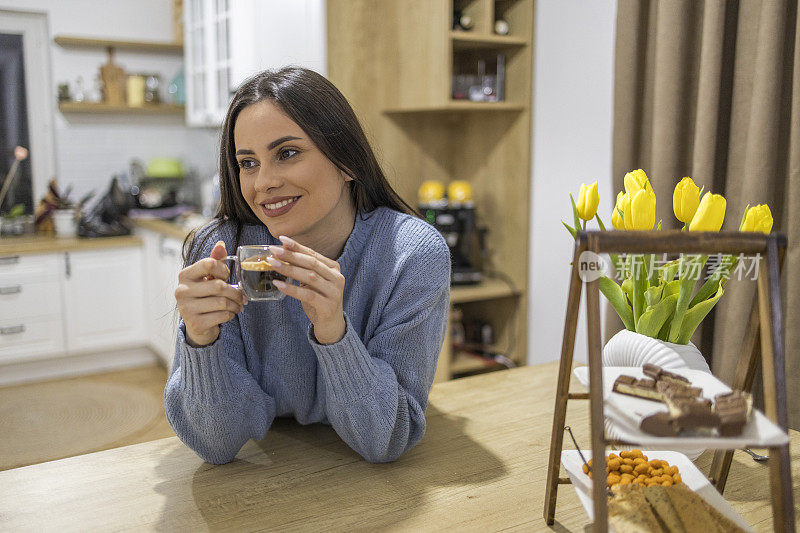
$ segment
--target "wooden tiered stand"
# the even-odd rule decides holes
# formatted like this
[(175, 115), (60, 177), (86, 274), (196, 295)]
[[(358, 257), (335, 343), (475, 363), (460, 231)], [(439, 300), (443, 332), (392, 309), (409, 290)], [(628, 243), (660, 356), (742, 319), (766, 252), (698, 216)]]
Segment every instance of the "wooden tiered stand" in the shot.
[[(578, 233), (576, 237), (563, 338), (550, 448), (544, 515), (547, 524), (554, 524), (558, 484), (570, 484), (569, 478), (559, 477), (567, 403), (571, 399), (588, 399), (590, 403), (590, 422), (593, 469), (599, 472), (606, 472), (605, 449), (610, 444), (632, 445), (636, 443), (606, 439), (604, 428), (599, 289), (598, 281), (586, 282), (586, 296), (590, 393), (570, 393), (569, 388), (580, 300), (583, 283), (579, 276), (579, 256), (586, 250), (596, 253), (714, 253), (760, 255), (756, 294), (732, 385), (736, 389), (751, 391), (760, 352), (761, 358), (766, 416), (783, 430), (787, 431), (787, 404), (785, 380), (785, 359), (779, 277), (780, 267), (786, 250), (786, 237), (781, 234), (726, 232), (711, 233), (668, 231), (655, 233), (626, 231), (612, 232), (591, 231)], [(770, 475), (774, 531), (795, 532), (789, 449), (788, 442), (782, 446), (770, 448)], [(605, 476), (593, 476), (594, 531), (606, 532), (609, 525)], [(723, 492), (732, 458), (732, 450), (716, 450), (709, 477), (719, 492)]]

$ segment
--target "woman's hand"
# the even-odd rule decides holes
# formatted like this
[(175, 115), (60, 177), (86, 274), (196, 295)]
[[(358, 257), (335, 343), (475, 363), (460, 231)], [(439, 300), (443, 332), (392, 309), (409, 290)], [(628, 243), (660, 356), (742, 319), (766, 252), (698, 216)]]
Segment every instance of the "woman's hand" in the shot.
[(300, 282), (300, 286), (278, 281), (273, 282), (280, 291), (300, 301), (304, 311), (314, 326), (314, 335), (320, 344), (332, 344), (344, 338), (346, 327), (343, 311), (343, 293), (345, 282), (338, 263), (287, 237), (280, 236), (283, 247), (270, 247), (275, 257), (268, 259), (276, 271)]
[(186, 330), (186, 340), (189, 345), (196, 347), (211, 344), (219, 337), (219, 325), (232, 319), (235, 315), (243, 310), (243, 305), (247, 305), (247, 299), (243, 292), (230, 286), (226, 281), (229, 275), (229, 270), (223, 260), (228, 255), (223, 241), (218, 241), (209, 257), (202, 259), (182, 270), (179, 274), (179, 284), (175, 291), (175, 296), (180, 314), (184, 321)]

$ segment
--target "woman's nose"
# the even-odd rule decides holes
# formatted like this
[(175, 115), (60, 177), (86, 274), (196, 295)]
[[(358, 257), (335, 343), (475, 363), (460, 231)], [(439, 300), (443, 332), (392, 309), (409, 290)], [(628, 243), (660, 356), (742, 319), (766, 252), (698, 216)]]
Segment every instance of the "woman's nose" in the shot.
[(277, 172), (272, 169), (262, 166), (259, 170), (254, 186), (258, 191), (265, 191), (273, 188), (278, 187), (282, 184), (282, 180)]

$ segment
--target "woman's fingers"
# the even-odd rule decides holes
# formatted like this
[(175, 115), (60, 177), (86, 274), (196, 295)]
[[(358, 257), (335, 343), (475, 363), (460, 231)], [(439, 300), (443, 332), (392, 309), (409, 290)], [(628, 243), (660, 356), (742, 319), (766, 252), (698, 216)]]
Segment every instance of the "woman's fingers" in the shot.
[(229, 275), (229, 269), (222, 260), (209, 257), (198, 261), (180, 271), (179, 276), (179, 283), (185, 282), (200, 281), (213, 278), (224, 280), (228, 279)]
[(271, 256), (268, 260), (276, 271), (304, 285), (312, 288), (324, 296), (334, 297), (338, 293), (342, 292), (336, 282), (325, 278), (318, 274), (317, 271), (282, 262)]
[(200, 314), (218, 311), (230, 311), (236, 313), (243, 311), (243, 306), (239, 303), (233, 301), (228, 298), (220, 296), (210, 296), (202, 298), (195, 298), (190, 304), (192, 313)]
[(215, 311), (213, 312), (205, 313), (198, 315), (195, 319), (196, 328), (199, 330), (207, 330), (213, 328), (231, 320), (235, 317), (235, 313), (231, 311)]
[(326, 298), (326, 295), (320, 293), (307, 286), (299, 286), (284, 282), (274, 282), (280, 291), (306, 304), (311, 304), (318, 303), (321, 299)]
[(307, 270), (312, 271), (322, 278), (329, 281), (337, 281), (341, 276), (337, 262), (337, 268), (335, 269), (329, 266), (318, 258), (323, 256), (314, 252), (316, 256), (301, 252), (287, 250), (283, 248), (272, 246), (270, 249), (275, 257), (282, 262)]
[(192, 283), (181, 283), (176, 290), (176, 300), (180, 297), (187, 298), (200, 298), (210, 296), (223, 296), (237, 303), (246, 304), (247, 300), (242, 290), (235, 288), (226, 282), (220, 279), (211, 280)]
[(335, 260), (328, 258), (312, 249), (300, 244), (288, 237), (284, 236), (280, 236), (279, 239), (283, 244), (285, 250), (309, 256), (317, 260), (324, 265), (334, 270), (338, 271), (340, 268), (339, 264)]

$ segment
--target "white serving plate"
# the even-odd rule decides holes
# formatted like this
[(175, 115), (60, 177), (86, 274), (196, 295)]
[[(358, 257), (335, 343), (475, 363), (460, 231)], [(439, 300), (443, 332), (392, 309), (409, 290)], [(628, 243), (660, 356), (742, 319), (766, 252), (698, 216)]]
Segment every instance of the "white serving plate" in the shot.
[[(788, 435), (758, 410), (754, 409), (750, 420), (746, 425), (741, 435), (732, 437), (694, 436), (658, 437), (642, 432), (639, 427), (641, 420), (645, 417), (658, 412), (668, 410), (665, 404), (618, 393), (612, 391), (614, 382), (619, 375), (628, 375), (638, 378), (645, 377), (641, 367), (603, 367), (603, 382), (605, 406), (605, 416), (615, 421), (619, 439), (645, 446), (659, 448), (667, 448), (675, 446), (714, 449), (729, 449), (747, 447), (762, 447), (781, 446), (788, 443)], [(710, 373), (689, 369), (672, 369), (670, 371), (685, 377), (691, 381), (692, 386), (702, 388), (704, 397), (711, 399), (717, 394), (729, 392), (730, 388)], [(581, 384), (589, 388), (588, 365), (574, 369), (574, 374)]]
[[(655, 451), (641, 450), (650, 460), (655, 459), (665, 460), (671, 465), (677, 466), (683, 483), (721, 513), (747, 531), (754, 531), (717, 491), (697, 467), (682, 453), (671, 451)], [(561, 461), (590, 519), (593, 520), (592, 480), (582, 469), (583, 463), (577, 450), (563, 450), (561, 454)], [(587, 461), (591, 458), (592, 454), (591, 450), (581, 450)]]

